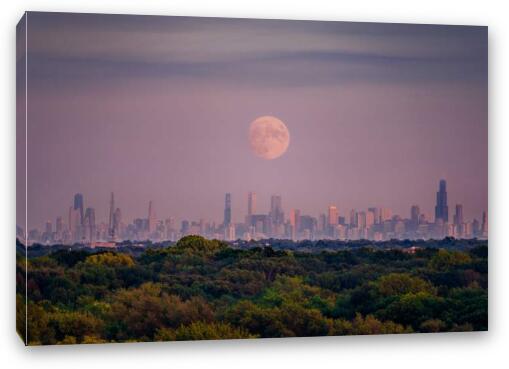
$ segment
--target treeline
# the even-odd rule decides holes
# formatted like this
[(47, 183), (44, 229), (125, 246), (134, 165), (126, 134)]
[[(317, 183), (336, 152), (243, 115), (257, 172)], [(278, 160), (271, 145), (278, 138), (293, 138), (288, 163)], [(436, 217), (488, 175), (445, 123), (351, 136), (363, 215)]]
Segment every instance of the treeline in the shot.
[[(104, 251), (93, 253), (82, 250), (59, 250), (47, 255), (27, 259), (19, 253), (17, 259), (17, 330), (24, 340), (26, 330), (30, 345), (51, 344), (215, 339), (403, 333), (486, 330), (488, 326), (488, 285), (487, 244), (480, 241), (465, 251), (430, 248), (416, 249), (414, 254), (397, 250), (382, 250), (365, 247), (348, 250), (311, 253), (258, 247), (243, 249), (232, 248), (220, 241), (210, 241), (198, 236), (187, 236), (172, 247), (149, 249), (137, 256), (119, 252)], [(26, 328), (24, 311), (27, 305), (28, 313)], [(28, 297), (25, 302), (25, 285)]]

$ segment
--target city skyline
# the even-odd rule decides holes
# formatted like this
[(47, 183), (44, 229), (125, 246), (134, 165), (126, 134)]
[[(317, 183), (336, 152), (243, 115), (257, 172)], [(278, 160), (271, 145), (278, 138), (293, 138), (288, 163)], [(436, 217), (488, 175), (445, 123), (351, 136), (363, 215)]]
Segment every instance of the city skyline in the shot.
[[(454, 204), (454, 211), (449, 222), (447, 182), (441, 178), (436, 195), (434, 220), (421, 211), (421, 206), (417, 204), (410, 205), (407, 213), (400, 214), (385, 206), (372, 206), (368, 208), (359, 208), (343, 209), (335, 204), (329, 204), (326, 210), (316, 214), (305, 214), (297, 207), (290, 205), (284, 206), (283, 197), (279, 194), (271, 194), (269, 212), (257, 211), (257, 194), (253, 190), (245, 196), (246, 212), (237, 216), (243, 221), (236, 221), (232, 214), (232, 193), (224, 194), (224, 205), (222, 221), (200, 217), (193, 219), (181, 217), (175, 214), (156, 216), (153, 201), (149, 199), (147, 216), (130, 219), (122, 218), (120, 205), (115, 203), (113, 191), (110, 196), (108, 221), (96, 221), (95, 209), (85, 204), (83, 193), (76, 193), (70, 208), (67, 225), (61, 216), (57, 216), (54, 230), (52, 221), (48, 220), (43, 227), (44, 231), (37, 233), (37, 228), (28, 230), (28, 238), (33, 242), (51, 238), (51, 242), (82, 242), (136, 240), (150, 239), (158, 241), (170, 240), (175, 241), (188, 234), (196, 234), (228, 240), (265, 238), (306, 239), (364, 239), (384, 240), (387, 234), (392, 238), (439, 238), (449, 236), (463, 238), (488, 237), (487, 209), (470, 220), (464, 217), (463, 204)], [(64, 231), (68, 231), (67, 240), (62, 236)], [(41, 239), (34, 239), (34, 234), (40, 234)], [(303, 222), (308, 222), (309, 226), (302, 226)], [(381, 226), (378, 230), (374, 228), (377, 224)], [(383, 222), (392, 222), (383, 226)]]
[[(235, 224), (244, 221), (246, 215), (249, 215), (250, 203), (250, 195), (252, 195), (252, 213), (269, 213), (271, 210), (271, 197), (275, 195), (283, 196), (279, 193), (272, 193), (262, 197), (258, 191), (251, 190), (239, 197), (238, 195), (231, 192), (224, 192), (219, 195), (217, 199), (218, 209), (223, 209), (224, 199), (225, 194), (230, 194), (232, 206), (230, 217)], [(318, 215), (331, 204), (335, 205), (344, 216), (351, 209), (367, 209), (371, 207), (382, 207), (389, 208), (396, 214), (404, 216), (411, 215), (411, 206), (415, 205), (416, 201), (409, 203), (407, 207), (402, 209), (397, 209), (387, 204), (373, 203), (368, 203), (363, 206), (347, 206), (347, 201), (340, 203), (329, 201), (331, 202), (325, 203), (314, 212), (301, 207), (297, 207), (302, 213)], [(107, 195), (110, 202), (108, 206), (102, 206), (91, 201), (87, 203), (92, 205), (90, 206), (84, 206), (83, 212), (89, 207), (93, 208), (95, 212), (102, 215), (97, 216), (98, 221), (110, 223), (113, 216), (111, 212), (111, 197), (113, 193), (118, 198), (117, 192), (109, 192)], [(225, 218), (224, 210), (222, 214), (214, 210), (217, 214), (211, 218), (205, 217), (196, 212), (191, 215), (178, 215), (170, 211), (167, 216), (172, 216), (178, 219), (206, 219), (220, 224)], [(462, 207), (462, 213), (465, 219), (473, 219), (479, 216), (483, 211), (487, 211), (487, 207), (477, 212), (469, 208), (468, 202), (461, 202), (455, 201), (456, 197), (452, 196), (453, 200), (448, 202), (449, 209), (454, 209), (459, 204), (463, 205), (467, 204), (465, 213)], [(425, 214), (428, 219), (433, 219), (437, 217), (436, 202), (425, 204), (421, 204), (417, 205), (421, 214)], [(83, 192), (77, 192), (71, 195), (73, 201), (70, 205), (76, 207), (76, 203), (83, 202)], [(48, 220), (52, 220), (64, 214), (58, 214), (44, 218), (38, 225), (34, 225), (32, 228), (43, 228)], [(136, 213), (127, 209), (123, 209), (126, 214), (133, 214), (125, 217), (131, 219), (138, 218), (143, 212)], [(430, 191), (428, 195), (428, 199), (437, 199), (440, 188), (440, 184), (437, 192)], [(146, 199), (141, 207), (151, 206), (154, 200)], [(452, 221), (453, 211), (450, 212), (451, 216), (446, 219)], [(76, 200), (75, 195), (81, 196)], [(287, 207), (289, 210), (296, 207)], [(289, 200), (284, 195), (286, 202)], [(158, 214), (160, 218), (163, 215)], [(160, 209), (157, 213), (161, 213)]]
[[(76, 192), (85, 194), (87, 204), (93, 204), (96, 219), (110, 218), (109, 199), (112, 190), (126, 220), (146, 213), (148, 201), (152, 200), (158, 214), (178, 214), (187, 219), (203, 218), (220, 220), (225, 192), (232, 193), (232, 220), (241, 222), (247, 210), (244, 198), (249, 191), (256, 191), (258, 211), (269, 212), (271, 195), (281, 193), (285, 204), (296, 204), (303, 214), (318, 214), (332, 202), (342, 209), (388, 206), (396, 213), (407, 214), (409, 205), (416, 203), (431, 218), (434, 212), (436, 179), (446, 177), (450, 185), (449, 204), (464, 204), (464, 218), (478, 217), (488, 206), (487, 27), (270, 20), (181, 17), (153, 17), (29, 12), (26, 20), (30, 35), (27, 46), (28, 127), (24, 126), (24, 105), (18, 105), (17, 180), (18, 205), (16, 222), (26, 228), (43, 227), (47, 218), (62, 214), (62, 199), (71, 199)], [(248, 138), (250, 123), (267, 114), (278, 118), (289, 130), (284, 154), (271, 161), (253, 155)], [(18, 71), (25, 71), (24, 50), (19, 50)], [(24, 82), (16, 93), (24, 97)]]

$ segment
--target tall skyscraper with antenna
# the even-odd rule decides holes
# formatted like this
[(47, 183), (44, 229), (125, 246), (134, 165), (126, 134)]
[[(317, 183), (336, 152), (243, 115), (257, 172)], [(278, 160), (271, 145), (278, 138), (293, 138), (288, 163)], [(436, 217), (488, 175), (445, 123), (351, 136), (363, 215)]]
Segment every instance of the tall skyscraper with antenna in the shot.
[(435, 217), (435, 221), (441, 220), (445, 223), (448, 222), (448, 212), (447, 197), (446, 182), (443, 178), (439, 183), (439, 190), (436, 195)]

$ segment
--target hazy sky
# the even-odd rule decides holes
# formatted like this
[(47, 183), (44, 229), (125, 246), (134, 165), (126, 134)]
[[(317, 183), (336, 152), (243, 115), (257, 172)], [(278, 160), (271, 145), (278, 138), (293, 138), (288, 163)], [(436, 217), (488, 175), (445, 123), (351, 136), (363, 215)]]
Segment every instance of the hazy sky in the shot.
[[(330, 203), (338, 206), (342, 215), (354, 207), (385, 206), (406, 217), (412, 204), (417, 204), (431, 217), (439, 178), (448, 180), (450, 214), (455, 203), (463, 203), (466, 218), (479, 217), (488, 200), (487, 27), (297, 21), (43, 13), (28, 13), (28, 228), (41, 227), (46, 220), (62, 215), (65, 220), (75, 192), (83, 192), (86, 206), (95, 207), (98, 221), (107, 220), (109, 195), (113, 190), (125, 221), (147, 216), (148, 201), (153, 199), (157, 217), (222, 220), (225, 192), (232, 192), (233, 220), (242, 221), (247, 210), (247, 191), (258, 193), (258, 212), (267, 212), (271, 194), (282, 194), (285, 212), (297, 207), (304, 214), (319, 215)], [(263, 115), (273, 115), (285, 123), (292, 138), (287, 152), (277, 160), (263, 160), (251, 153), (247, 138), (250, 122)], [(17, 210), (17, 223), (24, 225), (25, 210)], [(18, 58), (18, 79), (24, 69), (24, 59)], [(18, 180), (18, 193), (24, 193), (23, 180)]]

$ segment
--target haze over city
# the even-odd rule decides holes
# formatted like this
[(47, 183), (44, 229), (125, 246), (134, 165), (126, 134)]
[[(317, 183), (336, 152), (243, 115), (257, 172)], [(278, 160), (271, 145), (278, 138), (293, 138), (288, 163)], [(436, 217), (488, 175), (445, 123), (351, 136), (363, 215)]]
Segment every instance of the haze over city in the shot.
[[(415, 203), (432, 221), (439, 178), (447, 178), (450, 213), (455, 204), (463, 204), (465, 219), (479, 218), (488, 205), (487, 86), (487, 28), (481, 27), (257, 20), (38, 13), (28, 13), (28, 127), (27, 190), (28, 228), (43, 228), (46, 221), (66, 214), (76, 192), (85, 194), (86, 205), (95, 208), (97, 221), (108, 222), (110, 194), (112, 190), (126, 220), (146, 215), (149, 199), (153, 201), (158, 218), (223, 220), (224, 193), (232, 193), (232, 216), (234, 222), (243, 222), (247, 209), (247, 193), (257, 192), (259, 212), (269, 213), (271, 194), (281, 194), (286, 212), (297, 207), (304, 214), (318, 216), (334, 203), (344, 216), (352, 209), (386, 207), (406, 218)], [(268, 160), (254, 154), (248, 138), (251, 122), (262, 116), (274, 116), (283, 122), (289, 133), (289, 145), (279, 157)], [(18, 168), (24, 164), (24, 132), (18, 136)], [(25, 208), (17, 207), (17, 223), (25, 228)], [(25, 194), (23, 177), (18, 177), (17, 197)], [(25, 107), (18, 105), (19, 120)]]

